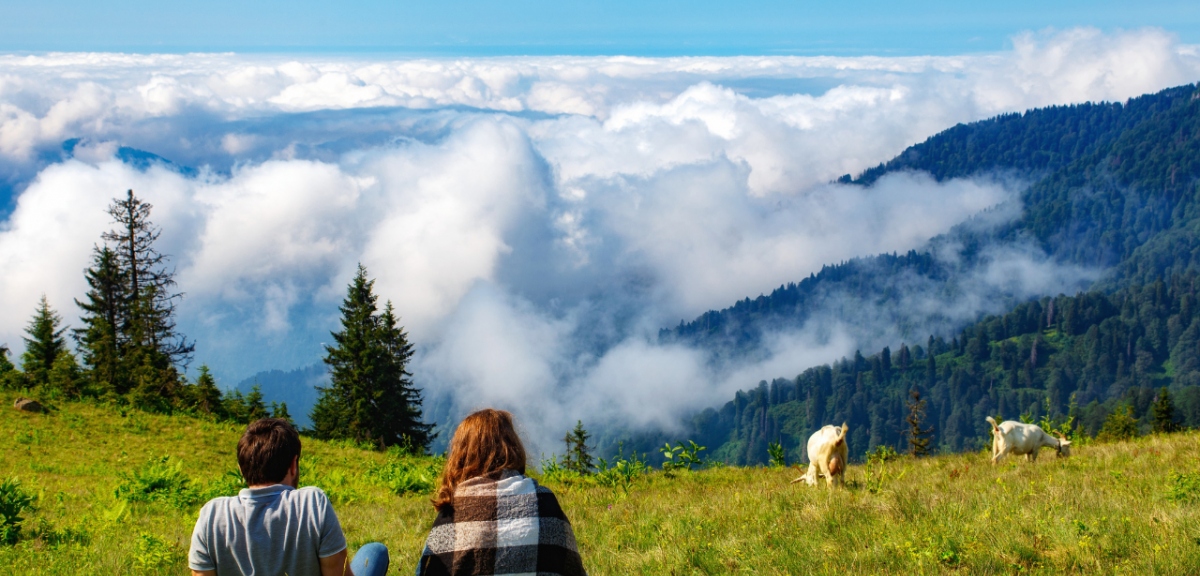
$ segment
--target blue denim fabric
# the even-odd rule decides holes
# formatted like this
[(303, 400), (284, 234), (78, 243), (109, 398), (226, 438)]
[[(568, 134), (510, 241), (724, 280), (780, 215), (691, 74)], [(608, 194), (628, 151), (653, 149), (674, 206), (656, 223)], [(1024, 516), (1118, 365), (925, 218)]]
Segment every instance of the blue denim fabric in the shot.
[(367, 544), (358, 549), (352, 561), (350, 566), (354, 576), (384, 576), (389, 566), (389, 555), (386, 546), (378, 542)]

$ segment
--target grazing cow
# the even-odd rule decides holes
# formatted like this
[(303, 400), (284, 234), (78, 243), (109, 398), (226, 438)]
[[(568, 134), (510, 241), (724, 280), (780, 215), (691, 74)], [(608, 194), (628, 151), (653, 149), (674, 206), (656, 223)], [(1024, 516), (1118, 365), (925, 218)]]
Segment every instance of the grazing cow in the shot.
[(840, 485), (844, 482), (844, 477), (848, 454), (848, 449), (845, 439), (848, 428), (844, 422), (841, 427), (827, 425), (813, 434), (810, 438), (807, 445), (808, 457), (810, 461), (806, 475), (792, 481), (793, 484), (802, 480), (812, 487), (818, 483), (819, 476), (824, 476), (827, 481), (827, 487), (831, 487), (835, 484)]
[(1071, 443), (1063, 437), (1055, 438), (1036, 425), (1022, 423), (1009, 420), (999, 424), (990, 416), (985, 419), (991, 424), (993, 435), (993, 456), (991, 460), (994, 465), (1005, 454), (1024, 455), (1028, 461), (1036, 461), (1039, 451), (1043, 447), (1055, 448), (1059, 457), (1066, 457), (1070, 455), (1069, 447)]

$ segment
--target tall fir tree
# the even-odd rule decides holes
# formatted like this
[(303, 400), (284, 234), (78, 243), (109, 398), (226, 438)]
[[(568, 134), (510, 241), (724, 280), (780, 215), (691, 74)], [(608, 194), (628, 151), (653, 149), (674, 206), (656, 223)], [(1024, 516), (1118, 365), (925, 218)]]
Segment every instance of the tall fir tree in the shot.
[(915, 457), (925, 456), (931, 453), (930, 445), (931, 441), (930, 435), (933, 431), (932, 427), (924, 428), (926, 400), (922, 399), (918, 389), (914, 388), (909, 392), (910, 399), (906, 403), (910, 414), (905, 418), (909, 426), (908, 434), (909, 453)]
[(150, 410), (168, 410), (178, 402), (182, 388), (178, 373), (190, 362), (195, 345), (177, 332), (175, 318), (176, 304), (183, 294), (172, 292), (175, 285), (174, 271), (167, 268), (167, 256), (157, 251), (155, 244), (162, 231), (149, 220), (152, 205), (138, 198), (129, 190), (124, 199), (115, 199), (108, 209), (118, 227), (102, 236), (113, 252), (120, 288), (119, 308), (115, 315), (120, 321), (113, 329), (120, 360), (113, 383), (116, 393), (128, 390), (134, 404)]
[(421, 393), (413, 384), (407, 366), (412, 354), (412, 347), (389, 302), (382, 313), (378, 313), (378, 298), (373, 292), (374, 280), (368, 278), (367, 269), (360, 264), (342, 306), (342, 330), (332, 333), (335, 344), (327, 347), (324, 361), (330, 368), (330, 385), (318, 388), (320, 395), (310, 415), (317, 436), (327, 438), (349, 438), (361, 443), (375, 443), (381, 448), (396, 445), (424, 451), (431, 440), (432, 425), (421, 422)]
[(65, 340), (63, 336), (67, 328), (60, 328), (62, 318), (52, 310), (44, 294), (33, 317), (25, 330), (29, 337), (23, 337), (27, 347), (22, 357), (22, 367), (29, 386), (45, 385), (49, 384), (49, 375), (59, 355), (67, 352)]
[(116, 254), (113, 250), (106, 246), (94, 248), (93, 264), (84, 274), (89, 287), (85, 302), (74, 300), (84, 313), (81, 319), (84, 327), (73, 330), (73, 334), (79, 346), (84, 366), (88, 369), (89, 378), (98, 390), (117, 395), (128, 393), (130, 385), (127, 376), (121, 369), (121, 354), (117, 330), (123, 323), (127, 299)]

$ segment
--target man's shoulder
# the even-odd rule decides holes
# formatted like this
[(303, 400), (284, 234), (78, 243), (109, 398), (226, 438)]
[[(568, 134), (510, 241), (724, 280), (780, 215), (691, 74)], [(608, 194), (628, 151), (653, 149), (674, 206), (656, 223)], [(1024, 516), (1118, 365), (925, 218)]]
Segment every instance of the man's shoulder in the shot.
[(328, 501), (329, 499), (325, 492), (317, 486), (306, 486), (291, 491), (291, 497), (305, 500)]

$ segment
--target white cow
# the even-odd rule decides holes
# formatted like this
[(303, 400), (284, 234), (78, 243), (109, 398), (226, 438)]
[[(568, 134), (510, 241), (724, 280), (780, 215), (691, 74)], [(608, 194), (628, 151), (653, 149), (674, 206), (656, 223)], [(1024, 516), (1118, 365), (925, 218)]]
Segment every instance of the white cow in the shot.
[(793, 484), (802, 480), (812, 487), (818, 483), (818, 475), (826, 477), (828, 488), (836, 484), (841, 485), (844, 481), (844, 477), (848, 456), (848, 449), (845, 439), (848, 428), (844, 422), (841, 427), (828, 425), (817, 431), (808, 440), (807, 449), (810, 462), (806, 475), (792, 481)]
[(1063, 437), (1055, 438), (1036, 425), (1022, 423), (1009, 420), (998, 425), (994, 419), (990, 416), (985, 419), (991, 424), (993, 433), (993, 456), (991, 460), (994, 465), (1005, 454), (1024, 455), (1028, 461), (1036, 461), (1039, 451), (1043, 447), (1055, 448), (1059, 457), (1066, 457), (1070, 455), (1069, 447), (1071, 443)]

